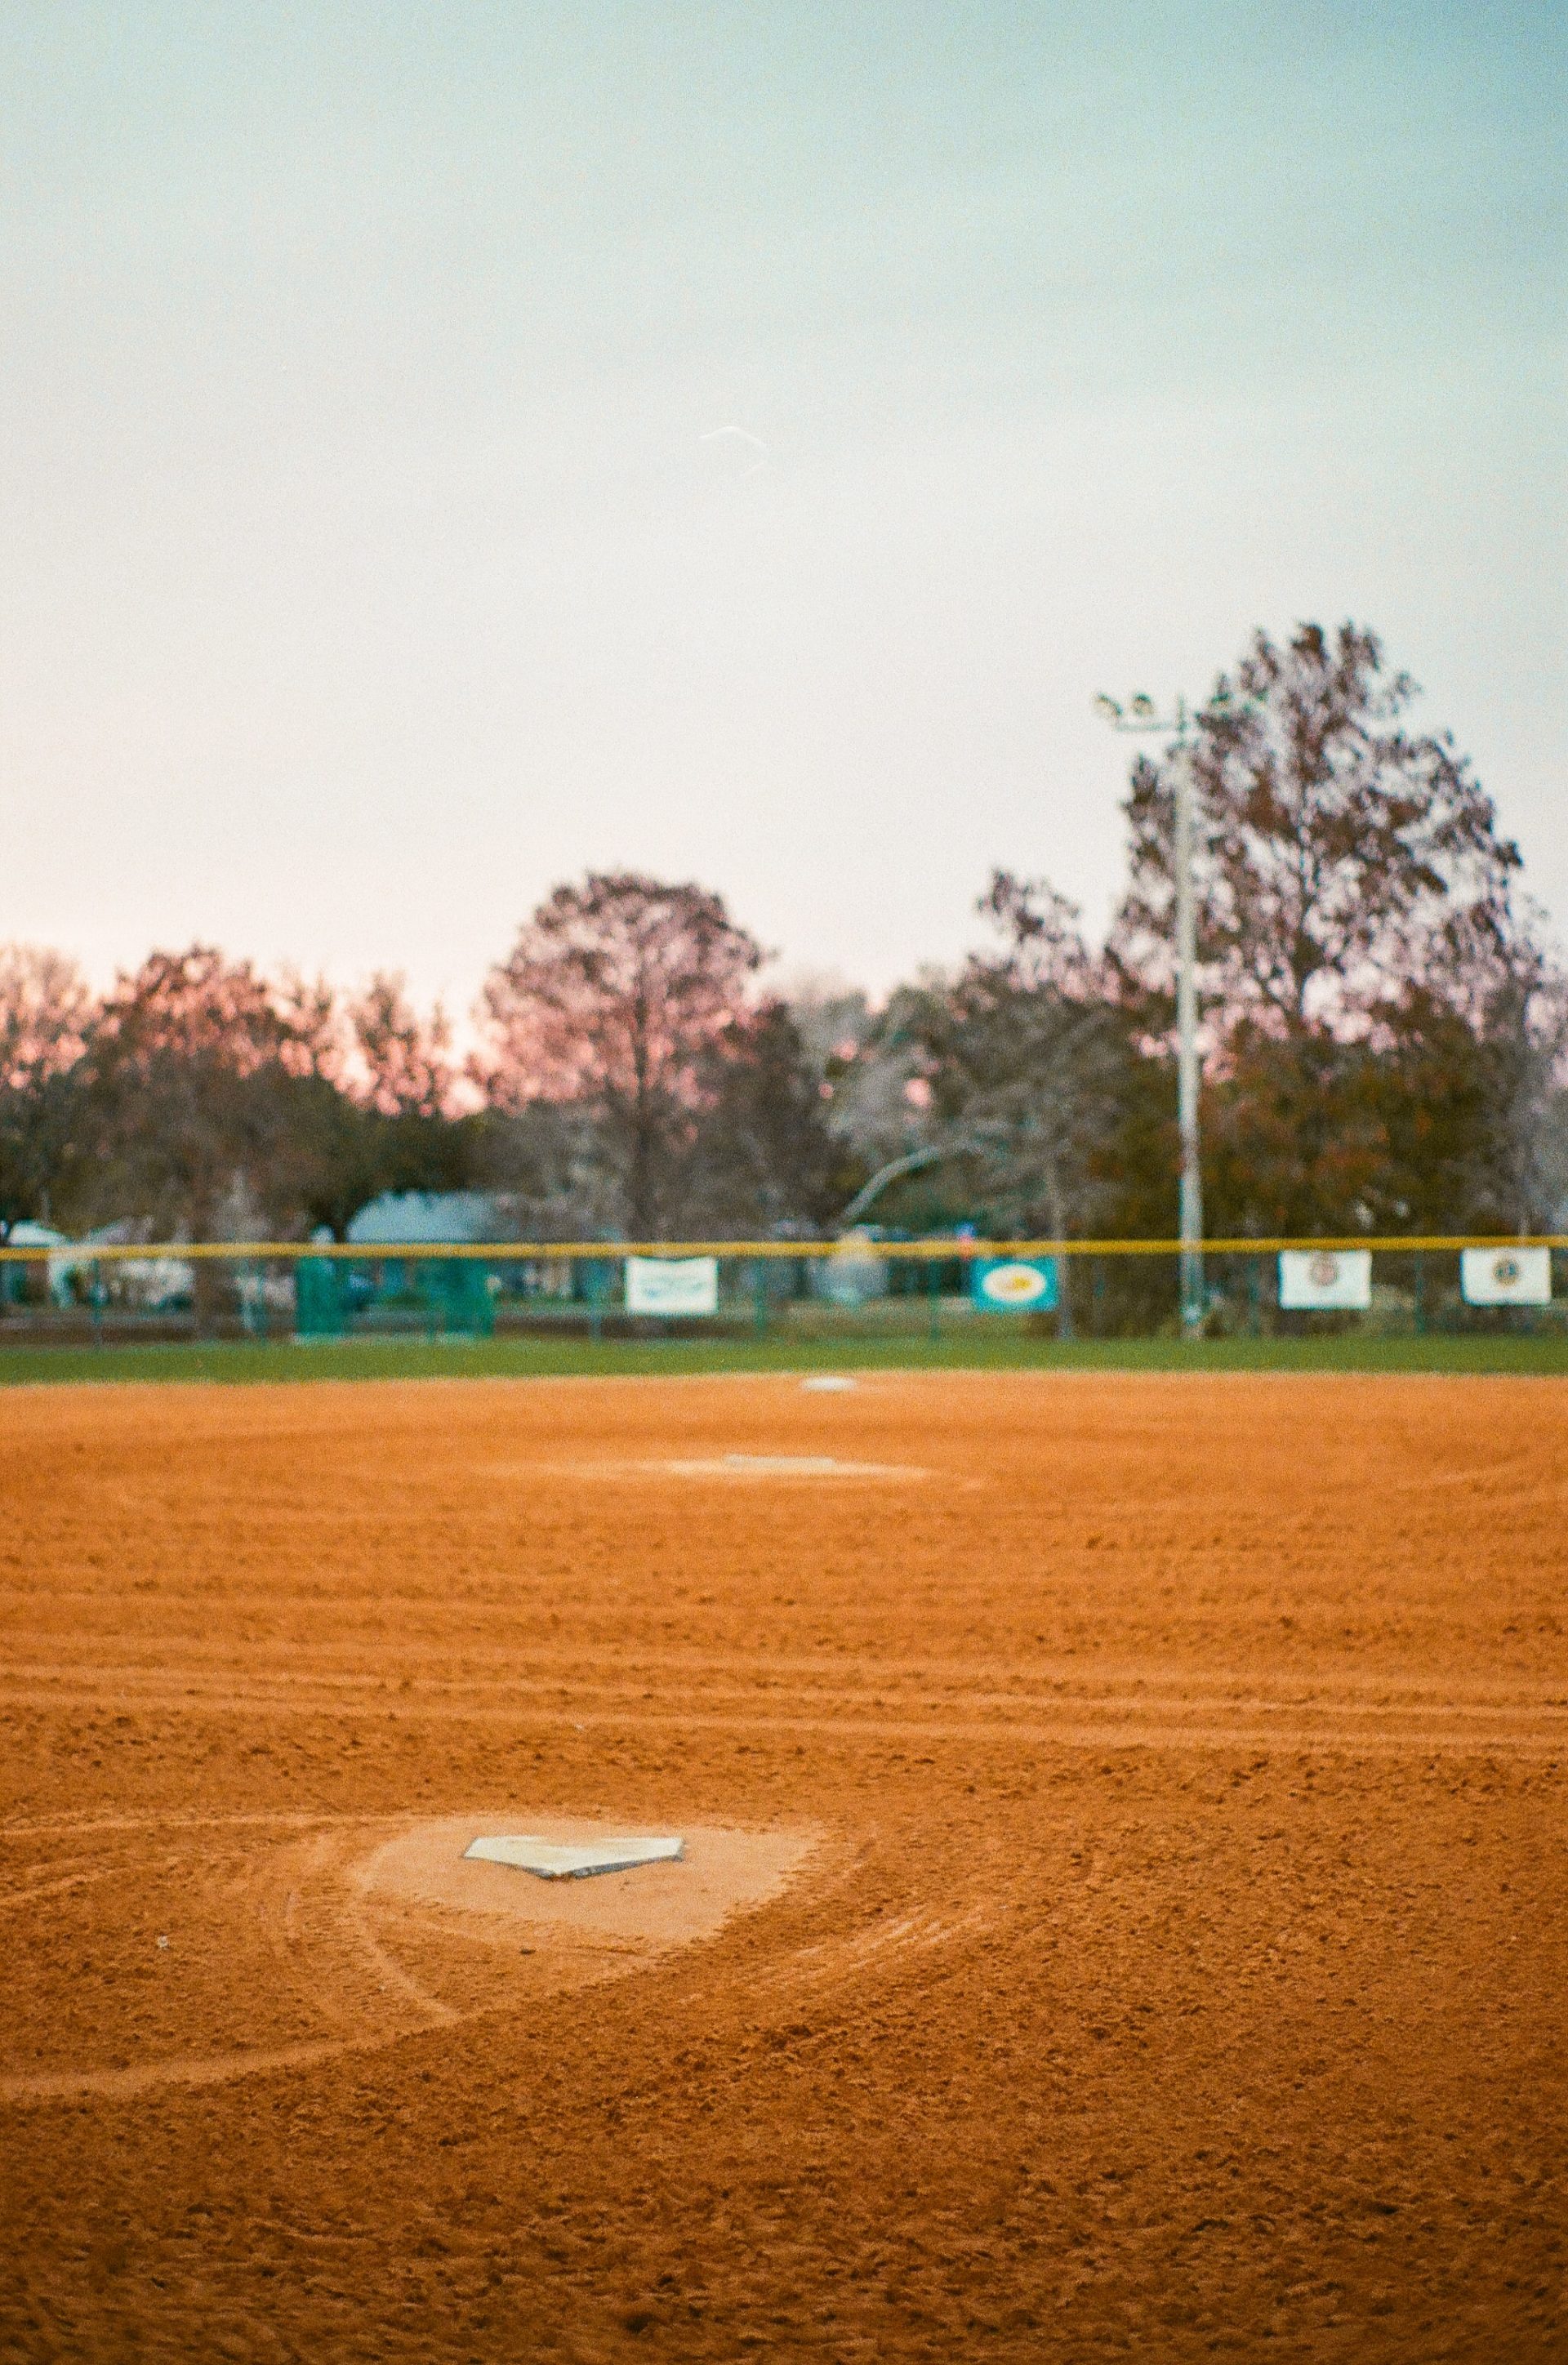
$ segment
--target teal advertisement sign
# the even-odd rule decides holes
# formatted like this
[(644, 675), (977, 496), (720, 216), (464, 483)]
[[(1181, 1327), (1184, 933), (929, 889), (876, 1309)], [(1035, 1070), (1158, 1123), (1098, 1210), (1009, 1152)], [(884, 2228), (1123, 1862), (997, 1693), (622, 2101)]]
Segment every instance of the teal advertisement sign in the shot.
[(975, 1259), (970, 1264), (970, 1296), (976, 1308), (1002, 1312), (1053, 1311), (1058, 1306), (1058, 1274), (1056, 1259)]

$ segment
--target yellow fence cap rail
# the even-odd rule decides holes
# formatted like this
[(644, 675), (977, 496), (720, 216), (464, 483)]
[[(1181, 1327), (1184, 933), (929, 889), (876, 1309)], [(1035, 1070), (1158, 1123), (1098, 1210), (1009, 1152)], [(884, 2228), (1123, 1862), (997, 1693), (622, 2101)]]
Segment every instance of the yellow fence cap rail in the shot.
[[(667, 1259), (711, 1255), (723, 1259), (820, 1260), (848, 1253), (882, 1259), (947, 1261), (978, 1259), (1107, 1256), (1180, 1256), (1183, 1245), (1178, 1239), (932, 1239), (887, 1241), (846, 1236), (821, 1240), (610, 1242), (308, 1242), (289, 1241), (110, 1243), (67, 1239), (45, 1245), (0, 1243), (0, 1262), (39, 1263), (58, 1259), (73, 1264), (166, 1259), (236, 1261), (319, 1259), (395, 1262), (434, 1259), (516, 1263), (571, 1260), (617, 1261), (630, 1256)], [(1204, 1254), (1258, 1256), (1287, 1250), (1458, 1253), (1466, 1249), (1503, 1250), (1530, 1247), (1568, 1250), (1568, 1233), (1477, 1235), (1210, 1238), (1198, 1244)]]

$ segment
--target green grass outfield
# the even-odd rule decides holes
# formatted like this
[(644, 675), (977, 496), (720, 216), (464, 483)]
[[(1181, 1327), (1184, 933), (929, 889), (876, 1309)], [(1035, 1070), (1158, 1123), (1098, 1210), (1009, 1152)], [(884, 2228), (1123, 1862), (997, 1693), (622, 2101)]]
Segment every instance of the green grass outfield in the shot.
[(0, 1348), (0, 1384), (201, 1382), (225, 1384), (465, 1377), (469, 1378), (927, 1369), (1078, 1371), (1497, 1373), (1568, 1376), (1568, 1337), (1559, 1334), (1382, 1336), (1353, 1333), (1290, 1339), (1210, 1339), (1189, 1344), (1178, 1339), (1081, 1340), (1063, 1344), (1000, 1327), (995, 1332), (938, 1339), (923, 1337), (641, 1341), (532, 1339), (436, 1345), (420, 1340), (311, 1344), (226, 1343)]

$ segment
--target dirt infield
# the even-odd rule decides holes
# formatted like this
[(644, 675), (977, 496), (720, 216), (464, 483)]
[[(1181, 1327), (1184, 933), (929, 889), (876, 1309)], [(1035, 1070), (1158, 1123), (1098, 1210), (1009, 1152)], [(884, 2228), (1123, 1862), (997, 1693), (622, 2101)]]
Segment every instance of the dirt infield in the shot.
[[(6, 1799), (0, 1833), (0, 2359), (521, 2359), (810, 2358), (1559, 2359), (1568, 2355), (1568, 1395), (1553, 1381), (877, 1374), (836, 1394), (770, 1378), (35, 1391), (7, 1398), (1, 1449)], [(685, 1861), (568, 1885), (462, 1857), (476, 1832), (685, 1833)]]

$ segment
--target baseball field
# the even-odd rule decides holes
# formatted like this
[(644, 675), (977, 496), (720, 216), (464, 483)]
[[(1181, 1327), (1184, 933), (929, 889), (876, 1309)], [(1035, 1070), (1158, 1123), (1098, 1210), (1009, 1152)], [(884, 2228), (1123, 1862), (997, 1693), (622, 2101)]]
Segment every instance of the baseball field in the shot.
[[(339, 2360), (719, 2359), (1552, 2360), (1568, 2352), (1568, 1397), (1551, 1377), (883, 1370), (812, 1384), (796, 1373), (14, 1389), (4, 1397), (0, 1864), (0, 2359)], [(681, 1836), (681, 1860), (559, 1884), (462, 1853), (489, 1834)]]

